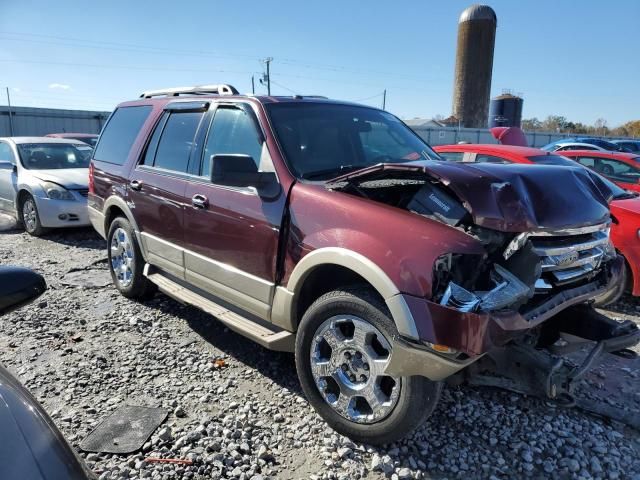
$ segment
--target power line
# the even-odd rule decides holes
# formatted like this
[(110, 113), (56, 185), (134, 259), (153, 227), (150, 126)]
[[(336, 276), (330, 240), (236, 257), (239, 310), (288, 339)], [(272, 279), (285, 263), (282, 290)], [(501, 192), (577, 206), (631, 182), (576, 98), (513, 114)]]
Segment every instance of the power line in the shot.
[[(70, 37), (29, 33), (5, 31), (0, 31), (0, 38), (12, 41), (25, 41), (50, 44), (54, 43), (65, 46), (122, 51), (142, 51), (148, 53), (161, 54), (165, 55), (171, 53), (182, 56), (199, 56), (229, 58), (237, 58), (254, 61), (260, 59), (253, 55), (234, 53), (223, 53), (199, 50), (177, 50), (154, 46), (114, 42), (100, 41)], [(279, 63), (300, 68), (315, 69), (344, 73), (352, 73), (356, 74), (369, 73), (378, 76), (387, 76), (407, 79), (413, 81), (425, 82), (425, 76), (408, 75), (394, 72), (362, 68), (356, 69), (338, 65), (320, 64), (311, 63), (305, 60), (286, 58), (279, 59)], [(10, 36), (43, 38), (48, 40), (37, 40), (25, 38), (14, 38)]]
[(298, 95), (299, 93), (279, 83), (274, 80), (272, 80), (272, 83), (294, 94), (294, 95)]

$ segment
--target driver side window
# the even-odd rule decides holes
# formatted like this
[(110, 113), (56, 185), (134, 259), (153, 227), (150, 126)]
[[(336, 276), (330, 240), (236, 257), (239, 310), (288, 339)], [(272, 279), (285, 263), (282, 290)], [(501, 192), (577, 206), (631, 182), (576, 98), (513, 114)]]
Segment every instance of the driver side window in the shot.
[(251, 156), (255, 163), (258, 171), (269, 171), (268, 167), (260, 164), (271, 162), (262, 161), (263, 155), (267, 156), (266, 147), (249, 113), (240, 108), (221, 106), (215, 112), (205, 145), (202, 165), (201, 176), (211, 177), (211, 156), (225, 154), (233, 155), (240, 154)]

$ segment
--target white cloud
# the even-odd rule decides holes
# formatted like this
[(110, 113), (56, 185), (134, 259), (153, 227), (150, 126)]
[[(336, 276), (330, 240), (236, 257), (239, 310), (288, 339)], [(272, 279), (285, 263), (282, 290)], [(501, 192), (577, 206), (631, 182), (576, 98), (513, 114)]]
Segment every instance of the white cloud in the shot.
[(48, 87), (51, 89), (70, 90), (71, 90), (71, 86), (66, 84), (55, 83), (51, 83)]

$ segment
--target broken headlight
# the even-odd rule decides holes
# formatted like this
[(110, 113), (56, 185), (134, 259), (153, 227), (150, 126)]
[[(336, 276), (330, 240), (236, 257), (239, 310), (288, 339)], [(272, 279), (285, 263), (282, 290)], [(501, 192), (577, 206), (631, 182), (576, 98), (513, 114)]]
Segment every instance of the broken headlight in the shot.
[(465, 312), (478, 311), (476, 310), (489, 311), (499, 310), (511, 305), (516, 304), (529, 297), (531, 289), (514, 275), (500, 265), (495, 264), (490, 276), (493, 287), (487, 291), (478, 291), (472, 292), (453, 282), (450, 282), (440, 302), (440, 304)]

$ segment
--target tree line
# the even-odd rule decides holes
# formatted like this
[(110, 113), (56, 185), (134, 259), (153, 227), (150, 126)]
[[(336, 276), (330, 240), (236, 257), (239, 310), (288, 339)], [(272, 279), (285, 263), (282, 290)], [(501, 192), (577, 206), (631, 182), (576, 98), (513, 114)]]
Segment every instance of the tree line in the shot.
[(578, 122), (569, 121), (565, 116), (551, 115), (544, 120), (540, 120), (536, 117), (528, 119), (523, 119), (521, 123), (521, 128), (526, 132), (536, 131), (555, 132), (573, 134), (583, 134), (597, 136), (636, 137), (640, 137), (640, 120), (630, 121), (614, 128), (610, 128), (607, 121), (602, 118), (597, 119), (593, 125), (589, 125)]

